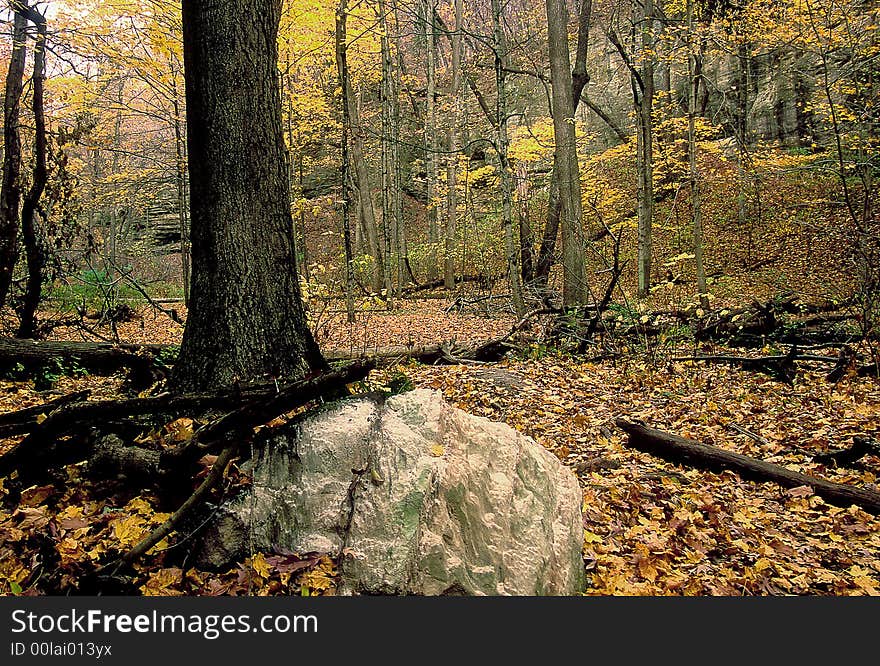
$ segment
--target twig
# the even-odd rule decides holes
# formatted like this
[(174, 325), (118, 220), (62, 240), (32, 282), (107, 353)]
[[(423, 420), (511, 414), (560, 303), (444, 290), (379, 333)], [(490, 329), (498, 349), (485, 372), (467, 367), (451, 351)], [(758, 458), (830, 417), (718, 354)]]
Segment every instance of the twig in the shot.
[[(239, 448), (240, 442), (236, 442), (225, 447), (211, 468), (210, 472), (193, 494), (164, 522), (117, 561), (110, 564), (118, 564), (115, 572), (124, 564), (129, 564), (144, 555), (154, 546), (176, 529), (177, 525), (185, 515), (202, 501), (213, 487), (223, 478), (224, 470)], [(98, 573), (104, 571), (108, 565), (101, 569)]]
[(769, 446), (769, 442), (764, 438), (736, 424), (732, 423), (728, 426), (737, 432), (746, 436), (758, 443), (765, 446)]

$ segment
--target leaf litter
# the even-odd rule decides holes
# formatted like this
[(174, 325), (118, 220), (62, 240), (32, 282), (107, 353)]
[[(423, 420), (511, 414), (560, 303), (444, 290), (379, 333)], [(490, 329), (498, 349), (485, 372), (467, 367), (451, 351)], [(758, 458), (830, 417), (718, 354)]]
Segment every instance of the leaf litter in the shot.
[[(877, 489), (880, 459), (868, 455), (851, 468), (823, 466), (813, 456), (848, 446), (854, 436), (880, 437), (880, 386), (875, 379), (850, 377), (837, 384), (828, 383), (820, 372), (800, 371), (791, 385), (736, 368), (659, 360), (632, 354), (595, 363), (536, 346), (526, 353), (493, 365), (428, 366), (408, 364), (375, 372), (370, 381), (378, 387), (403, 374), (417, 387), (438, 389), (453, 404), (473, 414), (504, 422), (537, 440), (576, 473), (584, 493), (584, 558), (591, 595), (877, 595), (880, 591), (880, 520), (860, 509), (830, 506), (806, 487), (785, 489), (775, 484), (746, 481), (731, 472), (712, 473), (672, 464), (625, 446), (625, 435), (612, 425), (618, 416), (837, 482)], [(110, 496), (81, 476), (81, 465), (70, 465), (64, 487), (43, 486), (26, 489), (18, 506), (0, 510), (0, 593), (30, 595), (78, 591), (96, 565), (122, 553), (167, 517), (170, 509), (149, 493)], [(179, 561), (173, 537), (160, 543), (139, 563), (125, 593), (151, 595), (335, 595), (339, 570), (333, 557), (322, 553), (256, 552), (226, 572), (202, 571)], [(360, 315), (358, 346), (365, 348), (397, 344), (428, 344), (440, 341), (440, 301), (390, 313)], [(59, 395), (88, 388), (93, 400), (119, 397), (123, 377), (60, 377), (51, 393), (35, 391), (32, 382), (0, 382), (0, 410), (9, 411), (39, 404)], [(507, 331), (513, 318), (461, 314), (456, 320), (455, 337), (462, 341), (485, 339)], [(179, 342), (179, 327), (166, 329), (153, 315), (144, 315), (122, 334), (133, 341)], [(169, 445), (188, 437), (195, 424), (189, 419), (177, 419), (154, 436)], [(339, 345), (353, 332), (336, 317), (326, 330), (328, 348)], [(225, 491), (248, 484), (250, 480), (233, 465), (227, 472)], [(0, 441), (0, 453), (9, 449), (20, 437)]]

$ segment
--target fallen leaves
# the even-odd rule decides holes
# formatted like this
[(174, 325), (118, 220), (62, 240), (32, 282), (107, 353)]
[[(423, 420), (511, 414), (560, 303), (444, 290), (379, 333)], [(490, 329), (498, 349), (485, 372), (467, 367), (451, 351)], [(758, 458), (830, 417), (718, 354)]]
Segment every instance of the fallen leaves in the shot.
[[(504, 362), (498, 366), (518, 380), (513, 388), (491, 379), (480, 368), (411, 366), (403, 369), (416, 386), (440, 389), (450, 402), (470, 412), (502, 421), (533, 437), (578, 472), (584, 491), (584, 555), (590, 577), (590, 594), (661, 595), (836, 594), (873, 594), (880, 586), (880, 520), (855, 507), (848, 509), (830, 506), (806, 487), (785, 489), (773, 484), (744, 481), (731, 472), (709, 473), (670, 464), (623, 446), (623, 434), (609, 426), (617, 416), (643, 420), (653, 426), (842, 483), (874, 483), (880, 459), (864, 458), (866, 470), (829, 469), (812, 461), (814, 454), (843, 445), (855, 434), (876, 435), (880, 429), (880, 387), (869, 379), (831, 385), (818, 373), (801, 373), (791, 387), (736, 368), (702, 368), (686, 364), (665, 365), (635, 358), (589, 365), (564, 356), (547, 355), (536, 360)], [(733, 423), (759, 437), (753, 438), (729, 427)], [(594, 464), (596, 460), (620, 462), (620, 466)]]

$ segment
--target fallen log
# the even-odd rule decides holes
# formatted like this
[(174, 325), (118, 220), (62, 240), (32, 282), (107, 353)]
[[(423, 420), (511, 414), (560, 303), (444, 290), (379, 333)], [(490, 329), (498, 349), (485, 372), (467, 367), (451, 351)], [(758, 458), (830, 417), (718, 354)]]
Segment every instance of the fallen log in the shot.
[[(115, 418), (131, 419), (139, 416), (161, 414), (170, 417), (218, 409), (231, 410), (236, 419), (257, 425), (316, 398), (330, 395), (342, 385), (363, 379), (376, 364), (367, 359), (337, 371), (302, 380), (280, 388), (270, 385), (263, 385), (256, 389), (233, 390), (215, 394), (177, 395), (166, 394), (145, 398), (84, 402), (69, 405), (55, 411), (46, 419), (33, 427), (29, 435), (16, 446), (0, 458), (0, 478), (17, 471), (20, 477), (27, 477), (30, 470), (45, 470), (56, 454), (58, 438), (80, 428), (93, 426)], [(174, 454), (166, 453), (165, 460), (176, 460)], [(288, 410), (272, 411), (286, 405)], [(208, 433), (204, 433), (199, 440), (204, 442)]]
[(776, 379), (790, 383), (794, 378), (796, 370), (795, 362), (800, 361), (818, 363), (837, 363), (837, 359), (819, 355), (808, 355), (798, 353), (795, 346), (787, 354), (756, 357), (744, 357), (728, 355), (710, 355), (679, 357), (673, 357), (672, 362), (701, 362), (725, 364), (740, 367), (745, 370), (762, 372)]
[(9, 437), (27, 432), (36, 425), (40, 416), (47, 416), (59, 408), (69, 404), (86, 400), (90, 394), (89, 390), (85, 390), (62, 396), (44, 403), (16, 411), (0, 414), (0, 437)]
[(815, 461), (826, 465), (831, 464), (835, 466), (849, 466), (869, 454), (880, 457), (880, 442), (868, 437), (857, 436), (853, 439), (853, 443), (849, 448), (825, 453), (814, 456)]
[(490, 363), (500, 361), (508, 351), (517, 347), (509, 341), (535, 317), (547, 314), (558, 314), (558, 309), (541, 307), (527, 312), (502, 336), (488, 340), (475, 346), (461, 346), (451, 342), (425, 346), (396, 346), (373, 349), (369, 353), (359, 354), (350, 352), (332, 351), (324, 352), (324, 357), (329, 361), (347, 361), (366, 358), (373, 359), (377, 365), (386, 365), (405, 360), (415, 360), (425, 364), (435, 364)]
[(745, 478), (760, 481), (772, 481), (785, 487), (810, 486), (816, 494), (832, 504), (848, 507), (854, 504), (874, 514), (880, 514), (880, 493), (830, 481), (793, 471), (778, 465), (684, 438), (679, 436), (619, 418), (615, 425), (628, 434), (628, 445), (674, 463), (686, 463), (702, 469), (713, 471), (733, 470)]
[(159, 357), (177, 348), (170, 345), (144, 344), (121, 344), (86, 342), (63, 342), (0, 338), (0, 370), (8, 371), (20, 367), (29, 371), (44, 368), (56, 369), (60, 372), (70, 372), (80, 368), (92, 374), (112, 374), (124, 368), (132, 370), (134, 383), (138, 385), (148, 385), (158, 377), (165, 368)]
[(857, 375), (860, 377), (880, 377), (880, 362), (876, 362), (874, 363), (862, 366), (857, 369)]

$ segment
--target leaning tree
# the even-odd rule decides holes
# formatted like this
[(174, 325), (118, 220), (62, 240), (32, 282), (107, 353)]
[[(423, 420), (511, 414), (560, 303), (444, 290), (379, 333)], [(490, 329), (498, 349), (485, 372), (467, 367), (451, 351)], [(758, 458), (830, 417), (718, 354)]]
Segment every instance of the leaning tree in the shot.
[(231, 0), (221, 3), (198, 0), (184, 0), (182, 4), (191, 199), (192, 295), (186, 328), (171, 384), (178, 390), (205, 390), (271, 375), (294, 377), (327, 367), (307, 325), (297, 277), (289, 194), (287, 152), (283, 142), (276, 45), (282, 0)]

